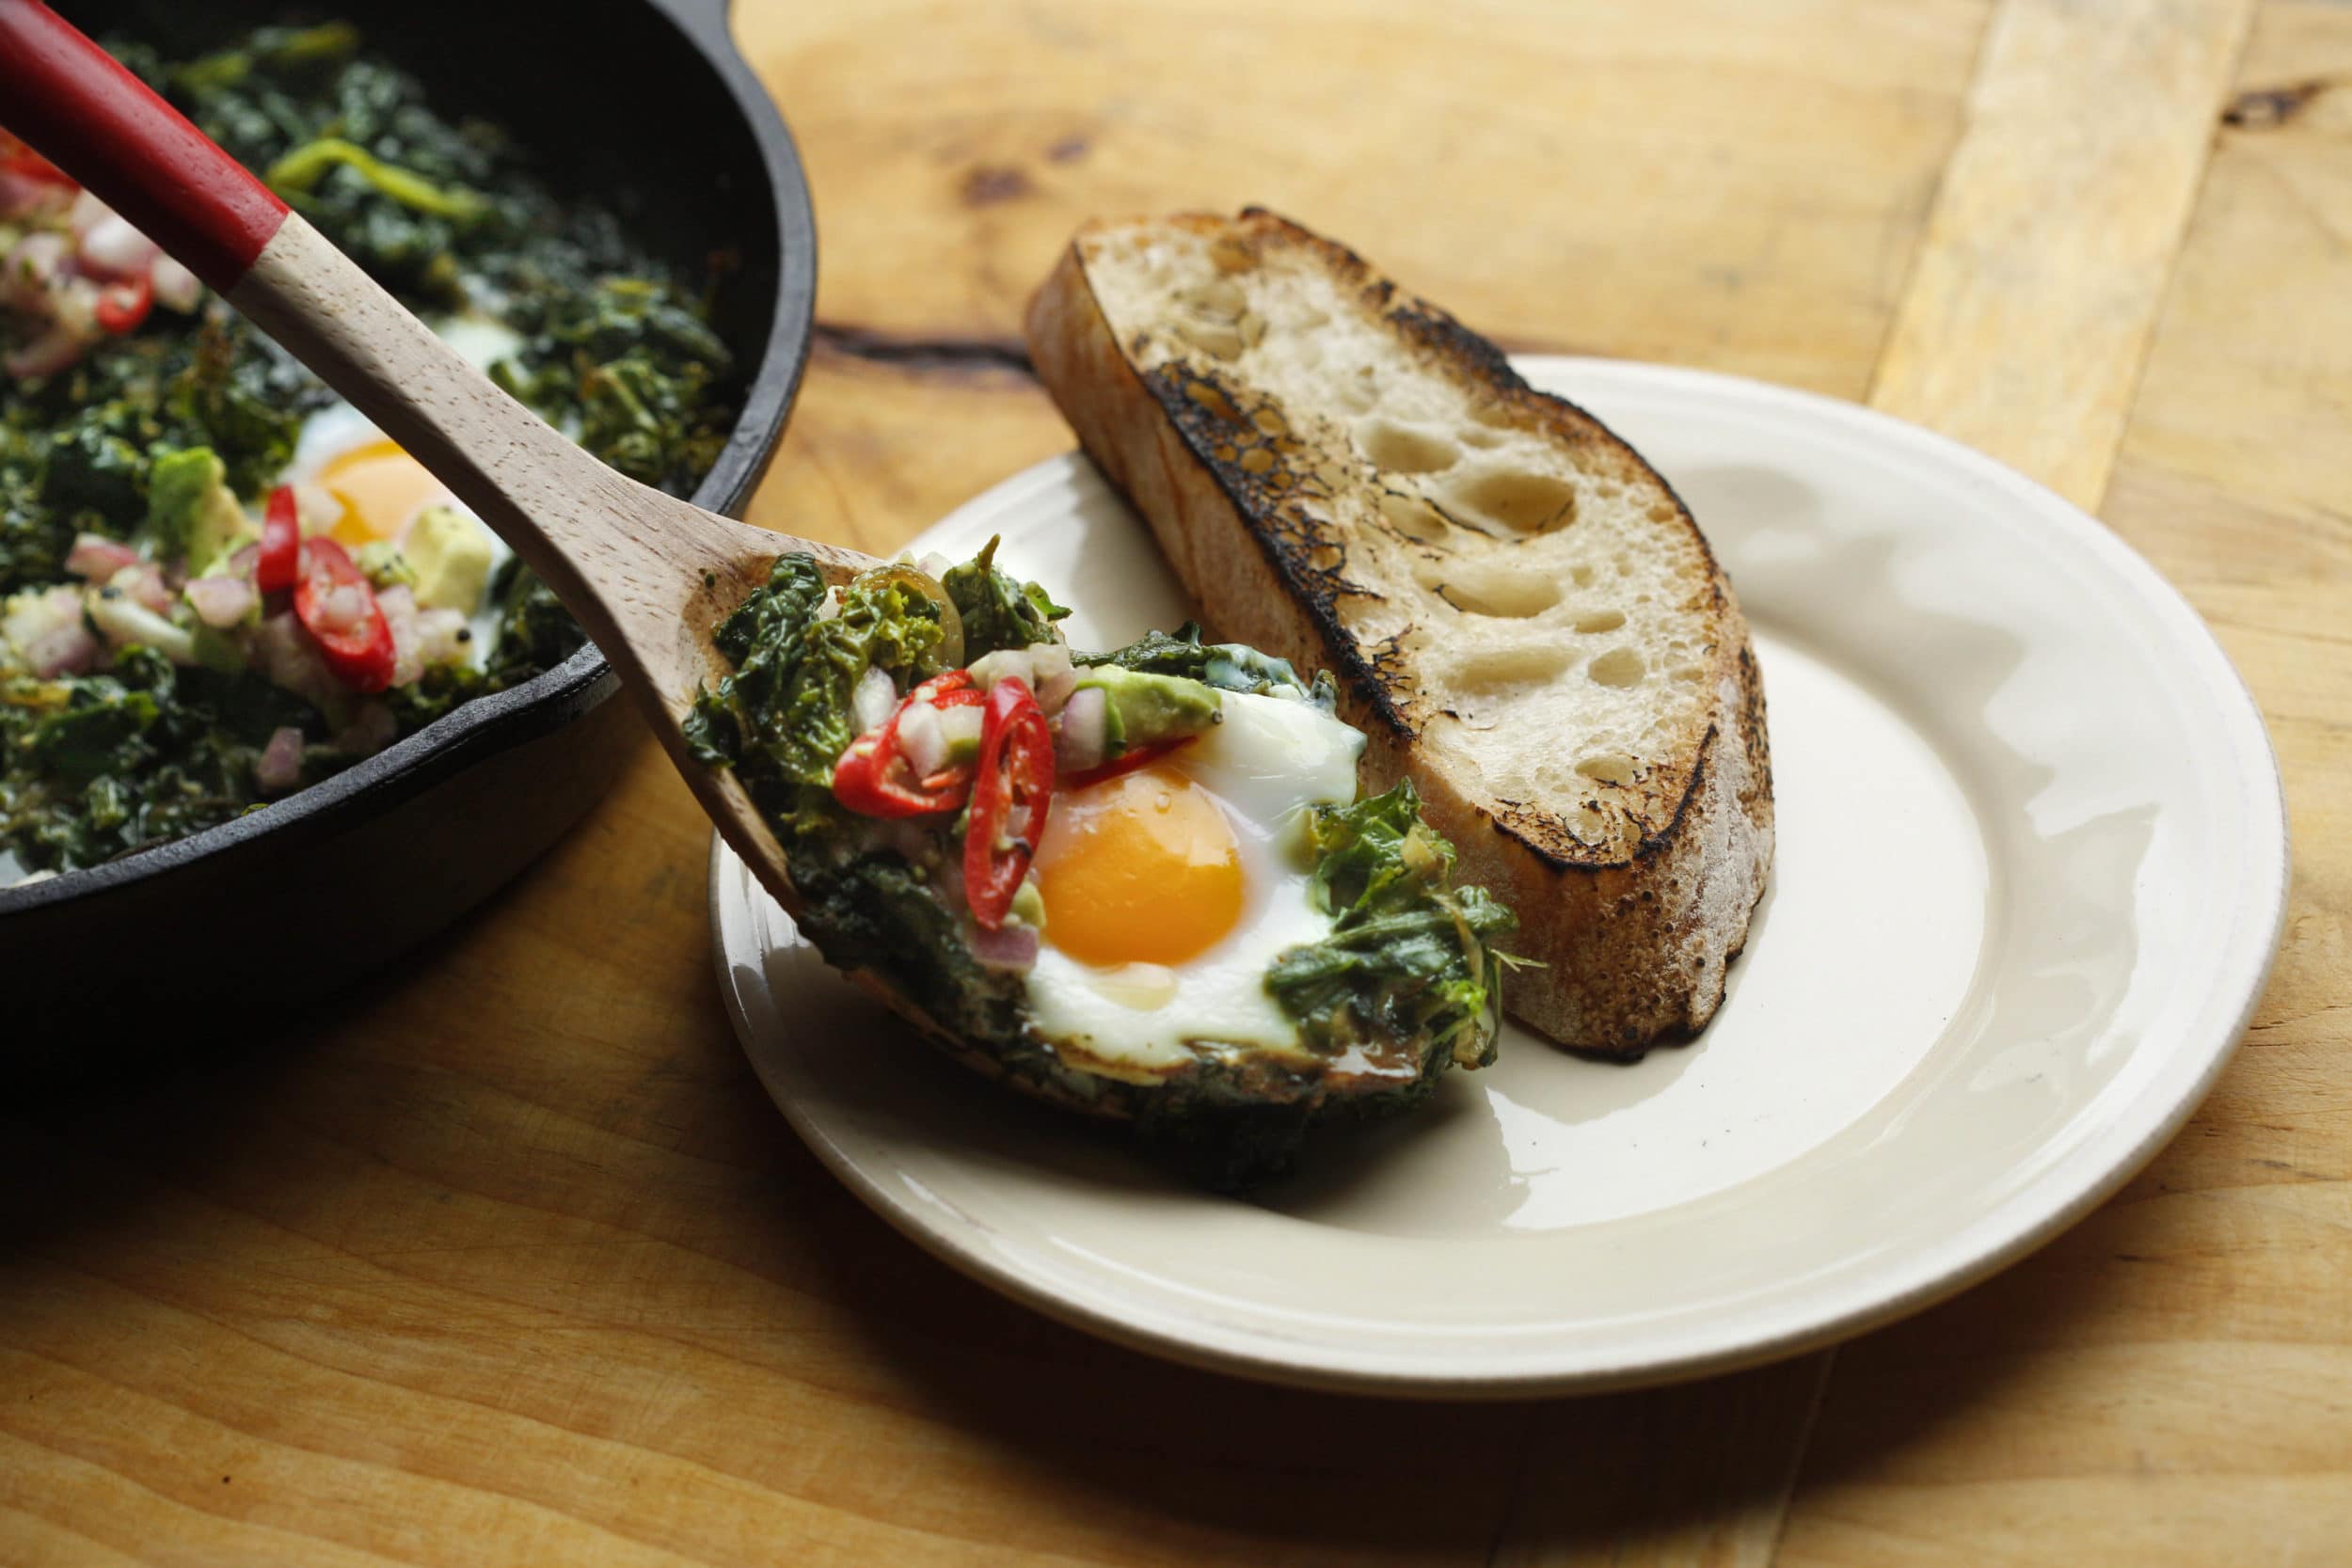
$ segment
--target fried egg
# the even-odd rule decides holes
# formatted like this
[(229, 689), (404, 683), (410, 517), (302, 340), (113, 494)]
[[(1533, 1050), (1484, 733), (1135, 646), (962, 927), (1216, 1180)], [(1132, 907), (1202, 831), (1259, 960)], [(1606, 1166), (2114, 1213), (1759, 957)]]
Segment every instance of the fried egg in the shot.
[[(332, 497), (342, 510), (326, 532), (352, 552), (379, 540), (401, 544), (419, 514), (431, 506), (448, 506), (472, 515), (438, 481), (349, 404), (339, 402), (305, 420), (281, 482), (313, 484)], [(442, 323), (436, 332), (470, 364), (484, 369), (519, 350), (523, 339), (509, 327), (485, 317), (464, 316)], [(513, 552), (477, 517), (476, 525), (490, 542), (494, 573)], [(476, 646), (486, 646), (487, 626), (476, 626)]]
[(1327, 937), (1332, 918), (1313, 905), (1304, 817), (1312, 805), (1352, 803), (1364, 738), (1359, 732), (1304, 701), (1224, 691), (1216, 725), (1149, 767), (1055, 797), (1032, 869), (1045, 911), (1040, 952), (1025, 981), (1029, 1015), (1042, 1036), (1117, 1066), (1152, 1073), (1185, 1062), (1195, 1042), (1240, 1050), (1300, 1050), (1296, 1026), (1265, 989), (1266, 971), (1284, 949)]

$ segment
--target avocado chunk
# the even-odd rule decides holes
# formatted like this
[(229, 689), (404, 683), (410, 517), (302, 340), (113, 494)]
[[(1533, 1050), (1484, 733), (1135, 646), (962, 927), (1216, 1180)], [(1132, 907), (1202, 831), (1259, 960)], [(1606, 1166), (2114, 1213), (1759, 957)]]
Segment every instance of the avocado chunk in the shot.
[(1085, 670), (1078, 683), (1078, 689), (1095, 688), (1104, 692), (1106, 711), (1105, 759), (1130, 748), (1199, 735), (1218, 721), (1221, 698), (1216, 689), (1193, 679), (1128, 670), (1116, 665), (1101, 665)]
[(378, 592), (402, 584), (415, 588), (416, 575), (404, 552), (391, 540), (372, 540), (358, 548), (354, 558), (355, 563)]
[(453, 609), (469, 615), (474, 612), (481, 601), (492, 565), (492, 546), (483, 528), (469, 515), (448, 506), (434, 506), (421, 512), (406, 535), (404, 550), (418, 603), (426, 609)]
[(225, 465), (209, 447), (194, 447), (157, 457), (151, 471), (147, 530), (161, 559), (183, 562), (193, 570), (201, 570), (221, 560), (251, 531), (246, 516), (227, 484)]

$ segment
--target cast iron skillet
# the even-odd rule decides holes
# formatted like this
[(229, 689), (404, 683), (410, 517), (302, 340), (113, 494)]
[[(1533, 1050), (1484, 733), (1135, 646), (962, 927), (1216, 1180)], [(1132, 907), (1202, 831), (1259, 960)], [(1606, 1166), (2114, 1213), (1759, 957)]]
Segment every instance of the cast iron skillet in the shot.
[[(609, 787), (643, 730), (602, 657), (590, 645), (534, 681), (461, 707), (373, 757), (264, 810), (158, 847), (0, 894), (0, 1066), (102, 1075), (161, 1048), (230, 1034), (389, 960), (501, 885), (546, 848)], [(511, 130), (556, 188), (632, 199), (628, 220), (649, 247), (690, 264), (723, 250), (737, 258), (715, 300), (715, 324), (742, 369), (747, 401), (726, 448), (691, 499), (739, 516), (782, 436), (808, 351), (815, 283), (815, 228), (799, 156), (771, 102), (732, 45), (723, 0), (608, 0), (587, 8), (566, 0), (213, 0), (202, 8), (165, 8), (183, 27), (200, 10), (196, 46), (224, 40), (262, 21), (344, 18), (429, 86), (437, 108), (479, 114)], [(57, 8), (88, 33), (138, 33), (160, 14), (150, 0), (64, 0)]]

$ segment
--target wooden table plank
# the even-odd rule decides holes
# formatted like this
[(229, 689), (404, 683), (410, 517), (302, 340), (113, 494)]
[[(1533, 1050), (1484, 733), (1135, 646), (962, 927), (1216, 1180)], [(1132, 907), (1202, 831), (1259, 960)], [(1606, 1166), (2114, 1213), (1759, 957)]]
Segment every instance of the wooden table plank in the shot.
[(2273, 2), (2256, 19), (2205, 182), (2151, 351), (2104, 512), (2204, 610), (2269, 716), (2286, 783), (2297, 862), (2284, 948), (2246, 1044), (2195, 1122), (2119, 1199), (2018, 1269), (1919, 1320), (1848, 1346), (1827, 1397), (1784, 1542), (1786, 1568), (1846, 1564), (2023, 1564), (2062, 1560), (2085, 1564), (2340, 1564), (2352, 1560), (2352, 642), (2343, 631), (2352, 578), (2352, 341), (2343, 318), (2352, 287), (2352, 99), (2332, 84), (2352, 81), (2352, 9)]
[(860, 7), (743, 6), (738, 37), (775, 87), (808, 155), (824, 247), (819, 313), (830, 323), (906, 341), (1014, 342), (1025, 300), (1077, 222), (1093, 214), (1261, 203), (1345, 238), (1510, 346), (1587, 351), (1713, 366), (1848, 396), (1863, 395), (1947, 150), (1986, 10), (1979, 0), (1924, 0), (1896, 7), (1818, 0), (1779, 7), (1768, 27), (1740, 0), (1681, 0), (1651, 7), (1508, 0), (1434, 8), (1350, 0), (968, 6), (950, 0), (883, 0)]
[(1992, 24), (1968, 107), (1969, 128), (1947, 166), (1924, 243), (1871, 391), (1872, 405), (1938, 430), (2021, 469), (2087, 508), (2102, 498), (2160, 299), (2204, 165), (2212, 124), (2236, 61), (2254, 0), (2128, 0), (2090, 8), (2061, 0), (2005, 0)]

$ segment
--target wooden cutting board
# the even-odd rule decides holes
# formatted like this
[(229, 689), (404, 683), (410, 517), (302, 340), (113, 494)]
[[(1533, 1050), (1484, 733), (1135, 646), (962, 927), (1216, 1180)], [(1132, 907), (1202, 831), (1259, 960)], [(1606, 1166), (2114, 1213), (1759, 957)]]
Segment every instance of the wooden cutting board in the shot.
[(737, 29), (808, 155), (824, 242), (820, 349), (755, 521), (884, 552), (973, 492), (1071, 443), (1022, 363), (1018, 310), (1073, 224), (1091, 212), (1265, 203), (1348, 239), (1505, 344), (1700, 364), (1870, 403), (1980, 446), (2095, 510), (2188, 592), (2238, 661), (2273, 724), (2299, 846), (2287, 946), (2242, 1053), (2193, 1125), (2118, 1198), (2021, 1267), (1908, 1323), (1779, 1368), (1659, 1392), (1495, 1408), (1425, 1407), (1287, 1393), (1163, 1365), (1055, 1326), (937, 1266), (863, 1211), (796, 1144), (742, 1064), (709, 976), (702, 818), (650, 744), (618, 793), (546, 862), (404, 968), (310, 1015), (219, 1076), (140, 1098), (14, 1106), (0, 1162), (0, 1562), (1323, 1564), (2343, 1564), (2352, 1559), (2352, 8), (2307, 0), (1837, 0), (1378, 6), (1361, 1), (805, 5), (737, 0)]

